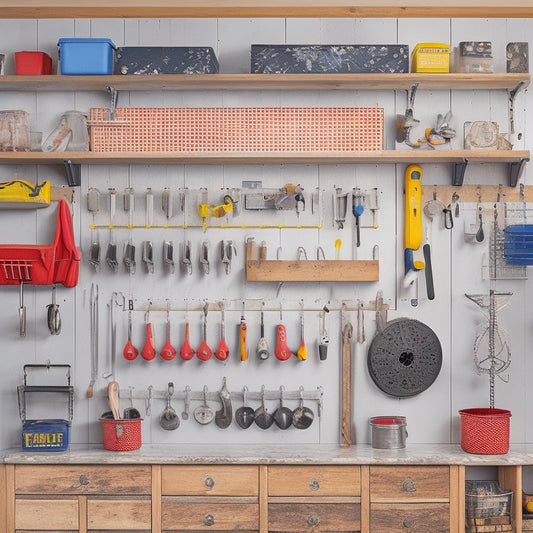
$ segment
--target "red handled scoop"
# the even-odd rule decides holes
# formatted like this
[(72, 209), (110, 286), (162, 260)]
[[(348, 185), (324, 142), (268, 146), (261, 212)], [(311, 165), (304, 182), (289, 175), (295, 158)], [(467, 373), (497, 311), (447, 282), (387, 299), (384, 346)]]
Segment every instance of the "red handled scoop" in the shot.
[(131, 339), (132, 337), (132, 321), (131, 308), (128, 314), (128, 340), (123, 350), (123, 355), (125, 359), (130, 361), (135, 359), (138, 355), (138, 351), (133, 344)]
[(190, 346), (189, 339), (189, 323), (186, 319), (185, 328), (185, 338), (183, 343), (180, 349), (180, 355), (182, 359), (187, 360), (192, 359), (195, 353), (194, 349)]
[(275, 352), (276, 357), (280, 360), (286, 360), (290, 358), (292, 354), (288, 347), (287, 342), (287, 338), (286, 329), (284, 325), (280, 324), (277, 327), (277, 339), (276, 343)]
[(203, 361), (209, 360), (212, 354), (212, 351), (208, 345), (206, 340), (207, 336), (207, 322), (208, 304), (206, 303), (203, 309), (204, 314), (203, 329), (203, 340), (198, 348), (197, 353), (198, 357)]
[(221, 338), (218, 346), (215, 351), (215, 355), (217, 359), (222, 360), (226, 360), (229, 355), (229, 349), (226, 343), (225, 338), (225, 328), (224, 311), (224, 307), (222, 307), (221, 312)]
[(153, 360), (156, 354), (155, 349), (155, 345), (153, 336), (152, 331), (152, 327), (151, 323), (147, 319), (146, 328), (146, 336), (145, 343), (141, 351), (141, 356), (146, 360)]
[(167, 334), (166, 341), (160, 353), (161, 357), (166, 360), (170, 360), (174, 358), (176, 354), (176, 350), (172, 345), (170, 339), (170, 318), (169, 311), (167, 308)]

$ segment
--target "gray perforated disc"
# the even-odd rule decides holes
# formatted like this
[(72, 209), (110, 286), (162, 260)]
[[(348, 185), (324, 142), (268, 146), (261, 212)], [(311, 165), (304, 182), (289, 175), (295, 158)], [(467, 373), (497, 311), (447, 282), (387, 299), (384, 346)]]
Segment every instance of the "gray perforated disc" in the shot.
[(388, 322), (381, 332), (375, 336), (369, 348), (367, 362), (369, 373), (375, 383), (383, 392), (396, 397), (410, 397), (418, 394), (427, 389), (436, 379), (440, 371), (442, 363), (442, 349), (439, 339), (427, 325), (413, 319), (400, 318)]

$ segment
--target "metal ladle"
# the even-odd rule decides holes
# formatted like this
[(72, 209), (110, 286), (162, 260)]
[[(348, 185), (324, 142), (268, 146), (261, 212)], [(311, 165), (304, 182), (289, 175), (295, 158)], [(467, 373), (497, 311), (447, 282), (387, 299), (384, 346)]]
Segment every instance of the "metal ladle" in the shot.
[(247, 400), (246, 395), (248, 390), (247, 386), (244, 386), (243, 391), (243, 405), (236, 410), (235, 415), (235, 419), (238, 425), (243, 429), (247, 429), (251, 426), (254, 421), (254, 408), (247, 406)]
[(168, 386), (167, 405), (161, 414), (159, 419), (159, 423), (162, 428), (166, 430), (174, 430), (178, 428), (180, 423), (179, 417), (175, 411), (171, 406), (171, 397), (174, 392), (174, 385), (170, 382)]
[(307, 429), (312, 423), (314, 419), (314, 415), (313, 411), (309, 408), (303, 405), (303, 389), (304, 388), (300, 387), (300, 405), (293, 412), (293, 426), (299, 429)]
[(255, 410), (254, 415), (254, 420), (257, 426), (263, 429), (267, 429), (271, 427), (274, 422), (273, 416), (265, 410), (264, 397), (264, 385), (261, 392), (261, 406)]
[(203, 391), (204, 403), (196, 408), (193, 413), (195, 419), (199, 424), (204, 425), (208, 424), (215, 418), (215, 413), (211, 407), (207, 403), (207, 386), (204, 386)]
[(273, 415), (274, 420), (276, 424), (279, 428), (284, 430), (289, 428), (293, 422), (293, 414), (292, 410), (287, 407), (283, 406), (283, 397), (284, 387), (280, 385), (280, 401), (279, 406), (276, 410)]

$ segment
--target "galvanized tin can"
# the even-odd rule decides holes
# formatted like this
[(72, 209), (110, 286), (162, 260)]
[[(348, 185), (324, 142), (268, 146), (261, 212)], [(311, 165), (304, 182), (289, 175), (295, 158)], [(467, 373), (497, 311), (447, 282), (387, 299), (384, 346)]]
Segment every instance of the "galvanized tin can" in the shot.
[(379, 449), (392, 449), (405, 448), (406, 444), (406, 437), (408, 436), (406, 418), (401, 416), (379, 416), (377, 417), (372, 417), (369, 422), (372, 429), (372, 447)]

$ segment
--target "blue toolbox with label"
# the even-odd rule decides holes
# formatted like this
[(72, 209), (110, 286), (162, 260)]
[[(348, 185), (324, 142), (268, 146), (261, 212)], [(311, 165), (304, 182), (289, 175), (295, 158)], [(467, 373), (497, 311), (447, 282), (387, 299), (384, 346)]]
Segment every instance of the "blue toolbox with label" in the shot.
[(170, 74), (215, 74), (219, 72), (219, 64), (213, 48), (209, 47), (118, 47), (115, 54), (114, 75), (147, 75)]
[(251, 73), (276, 74), (310, 73), (409, 73), (409, 50), (408, 45), (387, 45), (251, 45)]
[[(22, 451), (64, 451), (69, 447), (70, 429), (73, 413), (73, 388), (70, 383), (70, 365), (63, 364), (47, 365), (32, 364), (24, 366), (24, 384), (17, 387), (18, 396), (19, 412), (22, 423)], [(33, 419), (29, 420), (26, 418), (27, 410), (26, 395), (39, 393), (40, 399), (39, 404), (43, 405), (43, 400), (46, 396), (49, 402), (47, 405), (52, 409), (57, 402), (52, 402), (52, 394), (57, 398), (58, 394), (67, 396), (68, 419)], [(48, 378), (51, 371), (55, 369), (66, 369), (66, 385), (49, 384), (33, 385), (28, 385), (28, 370), (36, 371), (45, 370)]]

